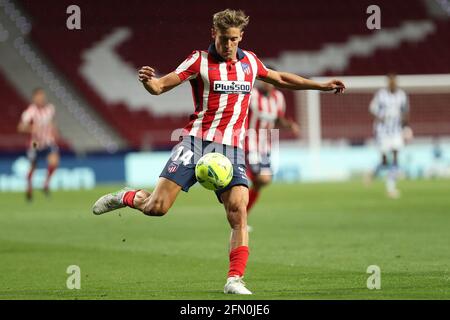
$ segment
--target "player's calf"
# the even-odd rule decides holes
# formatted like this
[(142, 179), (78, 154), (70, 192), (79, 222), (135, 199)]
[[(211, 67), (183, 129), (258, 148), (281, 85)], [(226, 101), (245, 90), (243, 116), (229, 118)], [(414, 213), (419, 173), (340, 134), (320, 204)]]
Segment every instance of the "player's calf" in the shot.
[(140, 190), (136, 192), (132, 203), (133, 207), (141, 211), (146, 215), (151, 216), (163, 216), (168, 213), (169, 210), (175, 201), (178, 194), (181, 189), (177, 184), (165, 178), (161, 178), (154, 190), (151, 194), (144, 190)]
[(241, 246), (248, 246), (247, 217), (248, 191), (246, 187), (242, 186), (237, 186), (222, 194), (222, 198), (226, 212), (228, 221), (232, 230), (231, 229), (230, 250)]
[(154, 216), (164, 216), (169, 210), (171, 206), (171, 203), (161, 196), (156, 194), (154, 194), (150, 196), (143, 200), (142, 205), (140, 205), (140, 209), (145, 215)]
[(144, 190), (136, 190), (134, 191), (129, 191), (124, 194), (122, 202), (126, 206), (137, 209), (149, 216), (161, 216), (165, 215), (168, 211), (170, 207), (165, 199), (161, 195), (155, 194), (157, 193), (152, 194)]
[(246, 216), (247, 207), (246, 203), (243, 201), (236, 201), (232, 202), (224, 203), (227, 214), (227, 218), (232, 229), (237, 229), (246, 228), (247, 222), (247, 214)]

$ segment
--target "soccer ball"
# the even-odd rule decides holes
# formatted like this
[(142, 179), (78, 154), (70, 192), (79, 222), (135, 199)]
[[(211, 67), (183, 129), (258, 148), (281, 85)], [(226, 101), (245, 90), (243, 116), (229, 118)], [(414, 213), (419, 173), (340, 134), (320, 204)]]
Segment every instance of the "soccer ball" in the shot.
[(208, 153), (201, 157), (197, 163), (195, 169), (195, 173), (197, 181), (205, 188), (211, 190), (218, 190), (224, 188), (229, 184), (232, 179), (233, 175), (233, 167), (231, 161), (224, 155), (220, 153)]

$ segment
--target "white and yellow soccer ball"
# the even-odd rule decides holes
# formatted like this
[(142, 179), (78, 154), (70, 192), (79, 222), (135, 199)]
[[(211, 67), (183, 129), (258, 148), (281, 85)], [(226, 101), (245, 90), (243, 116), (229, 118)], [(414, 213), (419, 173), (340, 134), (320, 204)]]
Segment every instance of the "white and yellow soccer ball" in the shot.
[(200, 158), (196, 165), (195, 169), (195, 173), (197, 181), (205, 188), (209, 190), (218, 190), (224, 188), (229, 184), (232, 179), (233, 175), (233, 167), (231, 161), (224, 155), (220, 153), (207, 153)]

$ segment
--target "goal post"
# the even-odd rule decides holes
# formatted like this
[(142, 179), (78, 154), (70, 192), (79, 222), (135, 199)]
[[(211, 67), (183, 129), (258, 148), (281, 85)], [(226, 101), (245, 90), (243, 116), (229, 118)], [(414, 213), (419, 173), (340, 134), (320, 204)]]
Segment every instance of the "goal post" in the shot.
[[(342, 95), (334, 95), (332, 92), (308, 91), (296, 91), (297, 121), (301, 124), (302, 130), (301, 138), (311, 151), (317, 152), (324, 143), (342, 142), (352, 144), (361, 144), (372, 138), (372, 120), (368, 112), (369, 103), (376, 91), (387, 86), (387, 76), (344, 76), (335, 78), (342, 80), (346, 85), (346, 92)], [(398, 87), (406, 91), (410, 100), (411, 114), (410, 122), (416, 138), (450, 137), (450, 74), (434, 74), (430, 75), (397, 75)], [(328, 81), (330, 77), (315, 77), (314, 80), (321, 82)]]

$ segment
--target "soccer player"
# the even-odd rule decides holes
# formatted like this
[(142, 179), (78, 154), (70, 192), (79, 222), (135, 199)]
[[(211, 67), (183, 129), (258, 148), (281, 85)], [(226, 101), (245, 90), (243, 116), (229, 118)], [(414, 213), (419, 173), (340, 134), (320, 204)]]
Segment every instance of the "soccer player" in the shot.
[[(405, 142), (404, 138), (412, 138), (412, 131), (408, 126), (409, 103), (408, 98), (405, 92), (397, 86), (396, 76), (392, 74), (387, 75), (388, 87), (379, 90), (375, 95), (370, 103), (369, 110), (374, 118), (374, 131), (381, 155), (381, 162), (377, 167), (372, 175), (375, 177), (383, 170), (387, 170), (386, 189), (388, 196), (392, 198), (397, 198), (401, 195), (396, 184), (398, 177), (398, 155)], [(389, 159), (390, 155), (393, 159)]]
[(142, 67), (139, 71), (139, 79), (147, 91), (153, 95), (160, 95), (188, 80), (191, 84), (195, 109), (183, 131), (183, 138), (176, 147), (162, 172), (155, 188), (152, 193), (142, 190), (130, 190), (126, 188), (104, 196), (97, 200), (93, 207), (94, 214), (102, 214), (109, 211), (127, 206), (139, 210), (148, 216), (162, 216), (166, 214), (175, 201), (180, 190), (187, 191), (196, 182), (195, 173), (195, 165), (202, 155), (213, 151), (220, 152), (230, 158), (233, 164), (233, 177), (228, 186), (215, 192), (219, 202), (223, 203), (231, 229), (228, 276), (223, 293), (240, 294), (251, 294), (242, 280), (249, 255), (247, 224), (248, 182), (245, 172), (245, 163), (243, 147), (247, 122), (247, 117), (250, 95), (255, 79), (259, 79), (273, 84), (278, 87), (296, 90), (307, 89), (341, 92), (346, 88), (340, 80), (334, 80), (324, 83), (318, 83), (287, 72), (278, 72), (267, 69), (253, 52), (244, 50), (238, 46), (242, 39), (249, 18), (242, 11), (228, 9), (214, 14), (211, 33), (213, 41), (207, 50), (194, 50), (176, 70), (160, 78), (156, 78), (154, 69), (148, 66)]
[(22, 114), (21, 119), (18, 125), (18, 131), (24, 133), (30, 133), (30, 138), (27, 156), (30, 162), (30, 168), (27, 177), (26, 199), (32, 201), (32, 177), (37, 164), (38, 159), (45, 156), (47, 161), (47, 174), (43, 188), (44, 193), (49, 196), (49, 185), (51, 177), (59, 164), (59, 149), (56, 143), (57, 139), (57, 131), (55, 123), (55, 107), (51, 104), (47, 102), (45, 91), (40, 88), (36, 88), (32, 94), (32, 102)]
[[(277, 126), (290, 129), (295, 135), (299, 135), (299, 127), (297, 123), (285, 117), (286, 102), (282, 92), (276, 89), (273, 84), (265, 82), (259, 82), (257, 86), (253, 89), (250, 104), (248, 117), (249, 121), (247, 139), (245, 147), (247, 152), (247, 174), (252, 182), (252, 186), (249, 190), (249, 202), (247, 208), (247, 213), (249, 213), (259, 196), (261, 189), (271, 183), (272, 179), (271, 156), (271, 130)], [(268, 66), (268, 69), (275, 70), (274, 68)]]

